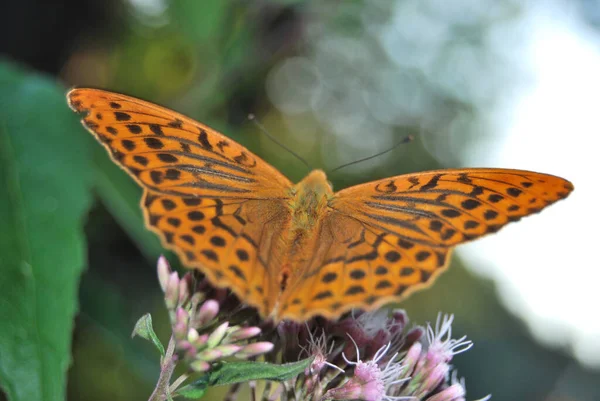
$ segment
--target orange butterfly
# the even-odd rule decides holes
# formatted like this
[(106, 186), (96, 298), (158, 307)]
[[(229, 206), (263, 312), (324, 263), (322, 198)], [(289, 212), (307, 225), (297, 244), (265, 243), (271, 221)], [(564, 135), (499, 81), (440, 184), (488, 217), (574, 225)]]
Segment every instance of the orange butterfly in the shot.
[(75, 111), (85, 113), (82, 122), (108, 150), (115, 162), (125, 169), (145, 189), (141, 203), (147, 225), (161, 237), (164, 246), (175, 251), (186, 265), (199, 269), (217, 286), (228, 287), (244, 301), (257, 308), (263, 317), (304, 321), (316, 314), (334, 319), (354, 307), (371, 310), (391, 301), (398, 301), (430, 283), (447, 267), (453, 246), (496, 231), (506, 224), (536, 212), (569, 195), (574, 186), (568, 181), (551, 175), (511, 169), (449, 169), (397, 176), (359, 185), (334, 193), (323, 171), (315, 170), (295, 186), (274, 168), (239, 144), (206, 126), (168, 109), (124, 95), (93, 89), (73, 89), (68, 94), (68, 101)]

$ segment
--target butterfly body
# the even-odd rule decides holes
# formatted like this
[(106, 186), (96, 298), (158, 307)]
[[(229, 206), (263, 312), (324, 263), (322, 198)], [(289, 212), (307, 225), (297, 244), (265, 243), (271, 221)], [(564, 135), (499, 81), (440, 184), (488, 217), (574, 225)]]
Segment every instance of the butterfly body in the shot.
[(84, 114), (82, 123), (105, 147), (115, 162), (127, 171), (144, 189), (141, 205), (148, 227), (159, 235), (164, 246), (175, 251), (186, 266), (201, 270), (214, 285), (229, 288), (245, 302), (257, 308), (261, 315), (277, 321), (284, 319), (303, 321), (315, 315), (335, 318), (354, 307), (371, 310), (389, 302), (401, 300), (416, 290), (428, 286), (447, 268), (453, 246), (497, 231), (508, 223), (534, 213), (569, 195), (574, 185), (560, 177), (522, 170), (485, 168), (437, 170), (391, 177), (333, 192), (324, 172), (316, 169), (295, 186), (274, 168), (239, 144), (206, 126), (168, 109), (124, 95), (93, 89), (74, 89), (67, 94), (71, 108)]
[[(330, 211), (328, 203), (333, 198), (333, 192), (324, 172), (320, 170), (314, 170), (291, 189), (288, 204), (289, 209), (286, 214), (289, 223), (285, 225), (285, 231), (281, 237), (280, 246), (281, 251), (276, 253), (281, 255), (278, 283), (279, 289), (278, 300), (290, 281), (294, 281), (303, 275), (309, 267), (310, 261), (310, 256), (314, 254), (313, 250), (317, 247), (324, 219)], [(273, 316), (277, 315), (277, 304), (273, 309)]]

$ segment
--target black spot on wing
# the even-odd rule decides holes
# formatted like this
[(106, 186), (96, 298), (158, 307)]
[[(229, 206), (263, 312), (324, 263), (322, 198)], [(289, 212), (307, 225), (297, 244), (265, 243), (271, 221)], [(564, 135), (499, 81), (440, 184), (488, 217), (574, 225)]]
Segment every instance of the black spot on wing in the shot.
[(333, 272), (329, 272), (322, 276), (321, 281), (324, 283), (330, 283), (336, 280), (338, 276), (337, 273)]
[(118, 121), (128, 121), (131, 119), (131, 115), (121, 112), (114, 112), (115, 118)]
[(208, 150), (212, 150), (212, 146), (209, 140), (208, 141), (208, 136), (205, 130), (201, 129), (200, 128), (200, 132), (198, 138), (199, 143), (206, 149)]
[(360, 293), (364, 293), (365, 291), (364, 287), (363, 287), (359, 285), (353, 285), (346, 290), (345, 295), (355, 295)]
[(433, 189), (436, 187), (437, 187), (439, 180), (442, 176), (442, 174), (436, 174), (430, 179), (431, 180), (421, 187), (421, 190), (428, 190)]
[(143, 139), (145, 140), (144, 141), (149, 148), (154, 149), (160, 149), (164, 147), (164, 146), (163, 142), (159, 139), (152, 137), (147, 137)]
[(170, 211), (176, 208), (176, 203), (173, 201), (169, 199), (162, 199), (161, 202), (166, 211)]
[(181, 120), (177, 119), (171, 121), (167, 124), (169, 127), (178, 129), (182, 128), (182, 126), (183, 122)]
[(158, 124), (149, 124), (149, 128), (151, 132), (158, 136), (164, 136), (164, 132), (162, 130), (161, 126)]
[(134, 124), (129, 124), (125, 126), (128, 129), (130, 133), (135, 134), (139, 134), (142, 132), (142, 128), (138, 125)]
[(236, 276), (237, 277), (245, 281), (246, 281), (246, 277), (242, 270), (236, 265), (230, 265), (229, 268), (229, 270), (233, 272)]

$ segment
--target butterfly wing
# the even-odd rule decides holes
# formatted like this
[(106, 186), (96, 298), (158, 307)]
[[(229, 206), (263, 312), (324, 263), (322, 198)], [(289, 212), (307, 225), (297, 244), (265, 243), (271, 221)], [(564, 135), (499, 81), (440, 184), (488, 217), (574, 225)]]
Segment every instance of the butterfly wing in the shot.
[(499, 169), (458, 169), (435, 171), (399, 176), (355, 186), (338, 192), (330, 202), (330, 211), (324, 221), (318, 252), (327, 255), (312, 266), (294, 288), (290, 288), (283, 297), (280, 311), (281, 317), (302, 320), (317, 313), (333, 319), (353, 307), (370, 310), (392, 301), (398, 301), (417, 289), (427, 286), (448, 264), (451, 248), (459, 244), (499, 230), (503, 226), (524, 216), (541, 211), (545, 207), (569, 195), (573, 188), (571, 183), (559, 177), (526, 171)]
[(199, 268), (216, 285), (230, 288), (238, 295), (266, 315), (274, 304), (278, 289), (274, 281), (277, 274), (267, 261), (273, 245), (272, 236), (277, 233), (289, 218), (289, 210), (284, 202), (289, 198), (290, 182), (274, 168), (237, 143), (206, 126), (165, 108), (124, 95), (93, 89), (73, 89), (67, 96), (71, 107), (84, 115), (82, 123), (106, 148), (116, 163), (126, 170), (144, 189), (142, 204), (147, 225), (161, 237), (164, 246), (175, 251), (187, 266)]

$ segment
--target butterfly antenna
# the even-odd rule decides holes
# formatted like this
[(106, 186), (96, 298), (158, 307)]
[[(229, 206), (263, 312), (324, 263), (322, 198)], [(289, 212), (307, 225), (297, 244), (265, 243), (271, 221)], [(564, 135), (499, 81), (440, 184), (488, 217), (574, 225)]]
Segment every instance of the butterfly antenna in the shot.
[(393, 150), (399, 146), (410, 142), (415, 139), (412, 135), (408, 135), (388, 149), (386, 150), (371, 156), (350, 162), (339, 166), (329, 171), (330, 173), (338, 170), (345, 167), (363, 162), (377, 157), (387, 153)]
[(266, 129), (256, 118), (254, 114), (249, 114), (248, 119), (254, 123), (269, 139), (287, 151), (299, 160), (306, 166), (311, 170), (313, 169), (307, 161), (299, 155), (279, 141), (279, 140), (270, 134)]

